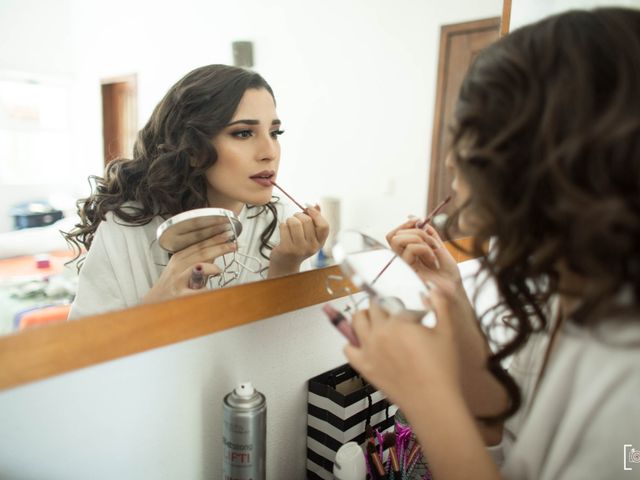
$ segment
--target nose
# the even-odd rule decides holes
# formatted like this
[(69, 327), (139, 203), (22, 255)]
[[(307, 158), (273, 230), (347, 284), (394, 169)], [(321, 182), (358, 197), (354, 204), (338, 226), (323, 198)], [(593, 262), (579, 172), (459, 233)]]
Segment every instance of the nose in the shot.
[(279, 159), (280, 150), (280, 146), (277, 139), (272, 137), (270, 132), (267, 132), (267, 134), (263, 135), (260, 144), (259, 142), (258, 159), (259, 161), (264, 162), (275, 161)]

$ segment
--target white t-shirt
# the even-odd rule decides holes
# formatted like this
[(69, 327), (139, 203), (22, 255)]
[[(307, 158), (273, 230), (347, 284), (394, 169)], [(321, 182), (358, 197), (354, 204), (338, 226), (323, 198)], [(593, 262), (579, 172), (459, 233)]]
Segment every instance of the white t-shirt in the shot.
[[(505, 423), (505, 433), (501, 447), (491, 447), (494, 457), (503, 458), (502, 471), (504, 479), (533, 480), (564, 480), (640, 478), (640, 464), (624, 462), (625, 449), (628, 458), (630, 448), (640, 449), (640, 323), (637, 318), (631, 321), (609, 321), (592, 328), (582, 327), (569, 323), (562, 326), (544, 374), (536, 393), (535, 388), (548, 342), (547, 334), (536, 334), (514, 359), (509, 370), (523, 390), (523, 404), (520, 411)], [(624, 470), (625, 466), (633, 471)]]
[[(156, 230), (165, 219), (158, 216), (145, 225), (129, 225), (109, 212), (99, 226), (80, 272), (78, 290), (69, 315), (69, 320), (86, 316), (135, 306), (157, 281), (169, 260), (169, 255), (159, 245), (156, 239)], [(237, 259), (253, 270), (259, 270), (255, 267), (268, 267), (270, 262), (260, 254), (261, 234), (274, 217), (267, 209), (254, 218), (260, 207), (249, 208), (245, 207), (238, 216), (243, 227), (238, 239)], [(241, 267), (238, 277), (226, 285), (228, 286), (260, 280), (264, 277)], [(279, 224), (294, 213), (293, 208), (279, 200), (276, 204)], [(279, 244), (279, 230), (277, 226), (269, 242), (273, 245)], [(220, 287), (217, 278), (213, 276), (206, 286), (211, 289)], [(302, 265), (301, 270), (308, 269), (310, 263), (308, 259)], [(221, 267), (223, 261), (218, 257), (215, 263)], [(227, 254), (227, 260), (231, 262), (231, 254)], [(264, 253), (269, 256), (269, 249)]]

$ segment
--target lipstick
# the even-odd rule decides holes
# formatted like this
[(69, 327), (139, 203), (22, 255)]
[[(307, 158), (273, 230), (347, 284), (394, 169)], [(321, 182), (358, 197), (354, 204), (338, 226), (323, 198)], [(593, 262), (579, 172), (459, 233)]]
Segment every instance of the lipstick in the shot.
[(299, 203), (281, 187), (274, 181), (270, 180), (271, 185), (275, 186), (277, 188), (295, 204), (304, 212), (306, 212), (306, 209)]
[[(420, 229), (424, 229), (433, 219), (446, 204), (451, 200), (452, 196), (450, 194), (432, 210), (432, 211), (423, 221), (416, 223), (416, 228)], [(377, 275), (372, 282), (373, 285), (387, 269), (391, 264), (397, 257), (399, 255), (395, 254), (389, 261), (382, 269)]]
[(323, 310), (333, 324), (343, 335), (348, 340), (350, 344), (359, 347), (359, 342), (351, 324), (343, 314), (327, 303), (323, 306)]
[(422, 229), (430, 223), (433, 219), (451, 199), (453, 196), (449, 195), (434, 208), (433, 210), (423, 221), (416, 224), (416, 228)]

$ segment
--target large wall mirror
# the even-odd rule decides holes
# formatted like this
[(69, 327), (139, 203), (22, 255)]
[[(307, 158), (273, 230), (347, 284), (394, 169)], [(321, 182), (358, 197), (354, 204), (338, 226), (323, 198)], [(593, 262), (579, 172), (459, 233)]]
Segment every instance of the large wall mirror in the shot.
[[(97, 3), (74, 0), (6, 0), (0, 6), (0, 38), (5, 47), (0, 54), (0, 260), (29, 256), (23, 263), (0, 267), (3, 278), (29, 270), (59, 269), (68, 258), (57, 228), (15, 232), (15, 207), (28, 202), (45, 200), (72, 219), (75, 199), (88, 195), (87, 176), (100, 175), (109, 156), (130, 153), (132, 137), (170, 86), (192, 68), (213, 63), (234, 64), (233, 42), (252, 41), (254, 67), (273, 87), (286, 134), (283, 138), (279, 182), (293, 197), (306, 204), (336, 197), (340, 204), (340, 228), (355, 228), (380, 239), (410, 214), (425, 215), (426, 208), (441, 26), (501, 16), (502, 0), (455, 0), (445, 5), (411, 0), (307, 3), (287, 0), (266, 4), (256, 0), (241, 4), (192, 0), (158, 7), (150, 1)], [(326, 299), (325, 280), (336, 268), (330, 267), (295, 276), (251, 284), (97, 317), (22, 330), (3, 327), (0, 350), (5, 373), (4, 387), (35, 379), (314, 304)], [(225, 319), (197, 322), (199, 312), (212, 303), (225, 304)], [(11, 324), (15, 299), (2, 284), (4, 322)], [(166, 322), (188, 311), (194, 326), (171, 330)], [(69, 360), (69, 352), (81, 352), (82, 361)], [(31, 374), (13, 373), (31, 364)], [(49, 258), (30, 257), (42, 250)], [(246, 298), (261, 305), (247, 308)], [(126, 335), (132, 342), (117, 343)]]

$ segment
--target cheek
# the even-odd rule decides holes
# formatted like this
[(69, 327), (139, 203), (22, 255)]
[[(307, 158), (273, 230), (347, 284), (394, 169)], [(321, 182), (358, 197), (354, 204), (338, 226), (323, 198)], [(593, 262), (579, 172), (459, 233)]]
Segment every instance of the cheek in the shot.
[(458, 172), (454, 177), (452, 184), (452, 187), (456, 193), (457, 201), (459, 205), (463, 204), (469, 199), (470, 195), (470, 188), (468, 184), (462, 176)]
[(207, 177), (211, 178), (215, 176), (221, 177), (222, 176), (227, 176), (237, 170), (240, 166), (239, 157), (237, 152), (227, 146), (223, 146), (219, 148), (216, 148), (217, 154), (217, 159), (213, 166), (208, 170)]
[(215, 167), (211, 167), (206, 171), (205, 176), (205, 178), (207, 183), (209, 187), (214, 187), (215, 185), (215, 180), (220, 176), (217, 174), (217, 170)]
[(454, 176), (451, 183), (451, 188), (454, 193), (454, 202), (455, 206), (459, 208), (464, 205), (464, 204), (468, 198), (468, 191), (465, 186), (463, 182), (461, 182), (459, 176)]
[(458, 190), (458, 181), (456, 176), (454, 175), (452, 178), (451, 184), (450, 186), (453, 192), (457, 194)]
[(453, 177), (452, 184), (452, 189), (455, 193), (455, 204), (457, 208), (463, 207), (460, 213), (458, 221), (458, 227), (464, 234), (473, 235), (476, 230), (477, 219), (472, 206), (468, 205), (464, 206), (470, 197), (470, 187), (459, 174)]
[(216, 162), (214, 166), (220, 166), (225, 167), (232, 163), (233, 163), (233, 159), (236, 155), (233, 148), (229, 146), (224, 143), (216, 146), (217, 158)]
[(212, 186), (216, 186), (219, 184), (224, 184), (230, 172), (228, 166), (228, 162), (226, 162), (224, 157), (219, 156), (214, 165), (209, 168), (206, 173), (206, 178), (208, 183)]

